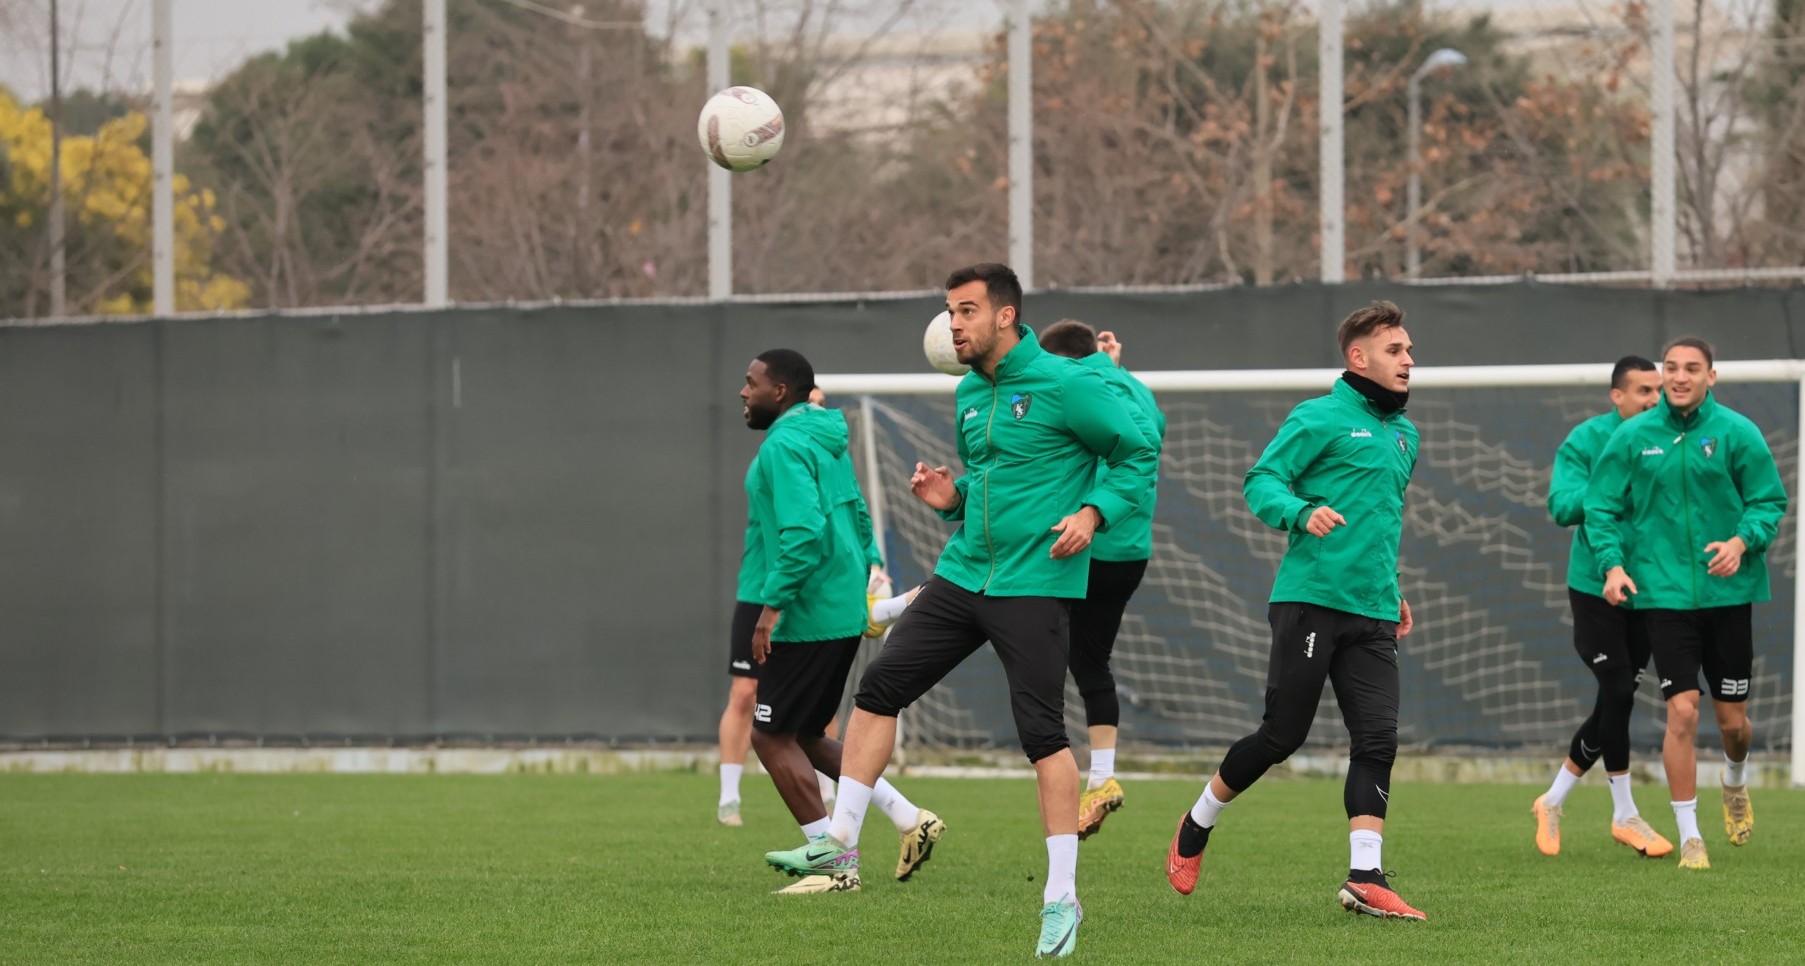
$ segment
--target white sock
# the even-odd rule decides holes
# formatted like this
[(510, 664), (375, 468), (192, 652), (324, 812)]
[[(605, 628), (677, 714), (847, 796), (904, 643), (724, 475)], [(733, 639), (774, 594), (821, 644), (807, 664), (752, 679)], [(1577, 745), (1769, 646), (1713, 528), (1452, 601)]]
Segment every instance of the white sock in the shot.
[(843, 776), (839, 784), (833, 823), (829, 834), (846, 848), (856, 848), (866, 812), (873, 794), (873, 788)]
[(1613, 800), (1613, 823), (1620, 825), (1640, 815), (1632, 796), (1630, 775), (1626, 773), (1622, 775), (1607, 776)]
[(820, 835), (827, 833), (831, 825), (830, 818), (824, 818), (800, 826), (805, 839), (811, 841)]
[(914, 593), (912, 592), (876, 601), (872, 604), (871, 615), (873, 623), (881, 625), (887, 625), (898, 620), (913, 599)]
[(1350, 849), (1350, 870), (1358, 871), (1379, 870), (1383, 868), (1381, 859), (1382, 843), (1382, 836), (1379, 832), (1368, 830), (1356, 830), (1349, 833)]
[(871, 801), (892, 821), (899, 833), (906, 833), (915, 827), (919, 818), (919, 809), (886, 779), (879, 778), (872, 790)]
[(1671, 802), (1678, 827), (1678, 831), (1682, 844), (1689, 839), (1698, 838), (1702, 839), (1697, 822), (1697, 798), (1691, 800)]
[(1581, 776), (1573, 774), (1564, 764), (1557, 768), (1556, 776), (1544, 797), (1545, 804), (1552, 806), (1560, 806), (1564, 804), (1564, 800), (1579, 781)]
[(1741, 761), (1731, 761), (1726, 752), (1721, 784), (1727, 787), (1741, 787), (1747, 784), (1746, 774), (1747, 756)]
[(1220, 812), (1230, 804), (1217, 800), (1213, 794), (1213, 783), (1207, 781), (1204, 791), (1191, 810), (1191, 817), (1196, 824), (1204, 828), (1213, 828), (1219, 818)]
[(740, 781), (744, 768), (743, 764), (731, 764), (723, 763), (719, 765), (720, 783), (720, 795), (718, 804), (724, 805), (740, 799)]
[(830, 802), (834, 799), (836, 786), (835, 781), (824, 773), (817, 770), (816, 772), (819, 791), (823, 800), (824, 804)]
[(1093, 749), (1091, 753), (1088, 787), (1093, 789), (1113, 777), (1116, 751), (1113, 747), (1106, 749)]
[(1045, 888), (1043, 892), (1043, 902), (1048, 903), (1058, 902), (1069, 897), (1071, 901), (1076, 902), (1075, 885), (1075, 875), (1078, 850), (1078, 839), (1076, 834), (1066, 834), (1046, 837), (1049, 864)]

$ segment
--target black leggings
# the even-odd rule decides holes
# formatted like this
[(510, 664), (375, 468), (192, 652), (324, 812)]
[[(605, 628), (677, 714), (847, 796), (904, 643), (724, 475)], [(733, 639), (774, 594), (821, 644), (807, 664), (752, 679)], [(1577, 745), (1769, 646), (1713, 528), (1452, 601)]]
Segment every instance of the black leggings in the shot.
[(1237, 793), (1244, 792), (1271, 767), (1285, 760), (1305, 743), (1326, 681), (1332, 682), (1350, 737), (1350, 762), (1343, 800), (1348, 816), (1386, 817), (1392, 766), (1396, 756), (1399, 689), (1396, 624), (1312, 604), (1275, 602), (1268, 608), (1273, 640), (1266, 693), (1265, 712), (1260, 728), (1231, 747), (1218, 770), (1224, 782)]
[(1072, 602), (1070, 621), (1070, 669), (1085, 706), (1087, 726), (1118, 726), (1120, 719), (1120, 705), (1110, 663), (1113, 648), (1127, 605), (1141, 582), (1148, 564), (1146, 560), (1119, 562), (1092, 559), (1090, 565), (1088, 591), (1085, 599)]
[(1598, 694), (1591, 713), (1576, 732), (1570, 745), (1569, 757), (1583, 774), (1602, 757), (1607, 772), (1623, 772), (1629, 768), (1629, 725), (1640, 673), (1649, 661), (1651, 648), (1644, 614), (1627, 608), (1613, 606), (1601, 598), (1568, 588), (1574, 623), (1574, 648), (1582, 661), (1598, 681)]

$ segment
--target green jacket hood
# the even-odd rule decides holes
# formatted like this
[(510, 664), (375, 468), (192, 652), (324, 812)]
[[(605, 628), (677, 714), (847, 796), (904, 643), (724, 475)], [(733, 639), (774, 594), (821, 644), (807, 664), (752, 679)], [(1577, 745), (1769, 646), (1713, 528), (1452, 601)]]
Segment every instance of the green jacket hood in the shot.
[(786, 432), (801, 433), (820, 447), (830, 456), (837, 458), (848, 451), (850, 435), (849, 428), (841, 412), (804, 402), (797, 404), (784, 412), (770, 429), (770, 433)]

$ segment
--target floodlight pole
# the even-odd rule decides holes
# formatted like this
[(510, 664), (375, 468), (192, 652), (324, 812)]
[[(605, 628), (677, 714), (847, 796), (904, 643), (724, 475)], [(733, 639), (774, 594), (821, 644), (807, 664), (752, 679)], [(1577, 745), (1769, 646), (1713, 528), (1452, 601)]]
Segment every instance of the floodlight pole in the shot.
[(1034, 285), (1032, 59), (1030, 0), (1012, 0), (1009, 7), (1008, 40), (1008, 120), (1009, 254), (1011, 265), (1024, 289), (1031, 289)]
[(1651, 269), (1653, 285), (1664, 288), (1672, 282), (1676, 267), (1675, 243), (1677, 206), (1676, 201), (1676, 152), (1674, 12), (1674, 0), (1652, 0), (1653, 34), (1651, 48)]
[(1343, 0), (1319, 0), (1319, 181), (1321, 185), (1319, 218), (1320, 232), (1320, 279), (1325, 283), (1341, 283), (1345, 277), (1345, 239), (1343, 85)]
[(155, 121), (152, 131), (153, 177), (153, 222), (152, 245), (153, 280), (153, 310), (156, 315), (167, 316), (175, 311), (173, 177), (173, 63), (172, 0), (153, 0), (152, 9), (154, 104)]
[(61, 168), (62, 117), (61, 102), (60, 25), (58, 0), (50, 0), (51, 53), (51, 157), (50, 170), (51, 192), (48, 232), (50, 255), (50, 317), (63, 317), (66, 313), (65, 207)]
[(447, 100), (446, 61), (446, 0), (423, 0), (424, 68), (424, 127), (425, 229), (424, 248), (425, 304), (429, 307), (443, 307), (448, 301), (448, 161), (446, 126)]
[[(708, 293), (710, 300), (728, 300), (733, 295), (732, 248), (732, 173), (716, 164), (708, 162)], [(730, 33), (726, 9), (727, 0), (712, 0), (708, 8), (707, 82), (710, 96), (731, 85), (730, 60), (731, 56)]]

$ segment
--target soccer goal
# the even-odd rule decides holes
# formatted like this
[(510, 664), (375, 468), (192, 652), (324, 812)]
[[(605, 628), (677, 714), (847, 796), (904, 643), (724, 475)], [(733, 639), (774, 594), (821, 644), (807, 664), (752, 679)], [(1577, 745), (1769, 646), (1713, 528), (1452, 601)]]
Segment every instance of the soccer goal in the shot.
[[(1571, 427), (1608, 407), (1609, 365), (1573, 365), (1419, 368), (1413, 371), (1409, 415), (1422, 431), (1420, 459), (1408, 496), (1400, 567), (1418, 627), (1401, 648), (1404, 704), (1399, 737), (1411, 749), (1522, 750), (1559, 754), (1592, 702), (1594, 685), (1573, 654), (1565, 581), (1570, 532), (1551, 523), (1544, 505), (1554, 454)], [(1125, 739), (1181, 749), (1223, 747), (1248, 731), (1261, 715), (1269, 639), (1265, 601), (1286, 539), (1252, 518), (1242, 498), (1242, 477), (1295, 403), (1327, 390), (1339, 372), (1324, 370), (1136, 371), (1157, 394), (1169, 421), (1161, 467), (1153, 558), (1118, 639), (1113, 663), (1121, 690)], [(1805, 778), (1805, 719), (1793, 715), (1794, 695), (1805, 689), (1805, 629), (1793, 620), (1803, 598), (1795, 540), (1805, 361), (1720, 361), (1716, 395), (1763, 427), (1793, 501), (1768, 556), (1775, 599), (1755, 609), (1756, 657), (1751, 692), (1757, 752), (1790, 754), (1794, 784)], [(931, 374), (842, 375), (818, 380), (853, 423), (861, 474), (882, 544), (898, 581), (917, 582), (928, 576), (952, 527), (911, 496), (907, 480), (916, 460), (958, 467), (952, 434), (954, 377)], [(969, 661), (903, 716), (907, 745), (917, 748), (1012, 747), (1014, 739), (1002, 673), (992, 659)], [(1644, 681), (1631, 737), (1639, 754), (1661, 745), (1662, 701), (1653, 681)], [(1346, 740), (1332, 697), (1325, 694), (1310, 746), (1333, 749)], [(1067, 720), (1074, 734), (1083, 732), (1082, 706), (1068, 684)], [(1700, 742), (1716, 740), (1707, 714)]]

